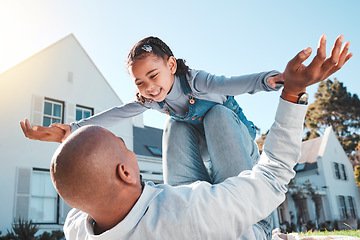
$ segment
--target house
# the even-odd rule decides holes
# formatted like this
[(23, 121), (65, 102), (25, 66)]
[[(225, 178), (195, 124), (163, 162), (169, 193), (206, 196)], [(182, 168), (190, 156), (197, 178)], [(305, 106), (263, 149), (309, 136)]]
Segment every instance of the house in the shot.
[(133, 118), (133, 144), (134, 148), (133, 150), (137, 157), (142, 178), (145, 181), (151, 181), (156, 184), (163, 183), (162, 158), (162, 140), (163, 130), (161, 129), (145, 126), (143, 122), (143, 116), (142, 114)]
[[(41, 231), (49, 231), (61, 229), (70, 207), (58, 196), (52, 185), (49, 170), (51, 158), (59, 144), (55, 143), (36, 141), (25, 138), (18, 122), (28, 117), (32, 124), (47, 126), (53, 122), (69, 123), (92, 115), (117, 105), (122, 105), (123, 103), (94, 64), (72, 33), (62, 39), (8, 70), (0, 75), (0, 108), (2, 112), (1, 125), (0, 152), (1, 165), (0, 172), (0, 190), (1, 194), (0, 203), (0, 232), (5, 233), (10, 230), (13, 221), (20, 218), (31, 220), (39, 225)], [(140, 164), (140, 168), (147, 180), (162, 181), (161, 158), (142, 154), (139, 159), (145, 162)], [(117, 126), (109, 128), (115, 134), (122, 137), (130, 150), (134, 149), (133, 119), (122, 120)], [(148, 144), (149, 147), (159, 147), (158, 142), (154, 145)]]
[(359, 195), (354, 177), (352, 165), (349, 160), (331, 127), (327, 127), (322, 137), (321, 137), (302, 142), (302, 147), (301, 156), (298, 163), (295, 167), (296, 175), (293, 182), (289, 186), (289, 190), (284, 203), (279, 206), (278, 211), (279, 223), (284, 227), (285, 223), (292, 223), (299, 225), (298, 223), (306, 223), (310, 221), (319, 227), (326, 226), (325, 223), (334, 223), (336, 220), (340, 228), (346, 227), (347, 224), (356, 229), (360, 213), (360, 206)]

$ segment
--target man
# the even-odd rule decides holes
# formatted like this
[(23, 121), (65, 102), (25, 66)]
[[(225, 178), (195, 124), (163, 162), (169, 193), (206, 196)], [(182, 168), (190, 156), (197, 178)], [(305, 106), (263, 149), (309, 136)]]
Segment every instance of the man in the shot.
[[(326, 38), (322, 36), (316, 56), (307, 68), (301, 63), (311, 55), (311, 48), (305, 49), (289, 62), (282, 76), (284, 88), (276, 115), (275, 122), (268, 135), (263, 153), (258, 164), (250, 171), (246, 171), (219, 184), (212, 185), (200, 181), (187, 186), (173, 187), (166, 185), (142, 184), (135, 154), (127, 149), (123, 141), (104, 128), (91, 126), (81, 128), (68, 137), (55, 153), (51, 165), (51, 174), (54, 185), (61, 197), (71, 206), (75, 208), (69, 213), (64, 228), (66, 239), (232, 239), (246, 238), (253, 239), (262, 239), (267, 237), (255, 223), (269, 215), (284, 199), (286, 191), (285, 186), (295, 174), (292, 169), (300, 154), (303, 121), (307, 107), (304, 94), (306, 87), (325, 79), (340, 68), (353, 54), (348, 54), (349, 42), (341, 49), (343, 36), (337, 38), (330, 57), (325, 60)], [(209, 112), (213, 118), (227, 114), (226, 109), (220, 106), (215, 106)], [(31, 138), (31, 129), (22, 123), (25, 135)], [(219, 139), (219, 144), (225, 140), (226, 132)]]

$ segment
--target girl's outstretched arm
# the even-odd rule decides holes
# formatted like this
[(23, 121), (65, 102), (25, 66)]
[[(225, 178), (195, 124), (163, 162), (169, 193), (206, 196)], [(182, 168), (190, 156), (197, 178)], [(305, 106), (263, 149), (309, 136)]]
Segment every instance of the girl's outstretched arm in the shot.
[(119, 107), (115, 107), (98, 114), (82, 120), (68, 124), (64, 124), (56, 123), (50, 125), (50, 127), (45, 127), (38, 125), (31, 126), (27, 118), (23, 123), (21, 120), (20, 125), (25, 136), (30, 139), (37, 140), (53, 142), (58, 142), (60, 143), (66, 139), (71, 133), (73, 131), (82, 126), (89, 125), (100, 125), (106, 127), (112, 126), (117, 123), (123, 119), (129, 118), (140, 114), (148, 109), (149, 107), (141, 105), (141, 104), (134, 101), (123, 105)]
[(234, 96), (246, 93), (252, 94), (256, 93), (260, 91), (275, 91), (280, 89), (283, 85), (282, 79), (278, 79), (281, 74), (277, 71), (273, 71), (250, 74), (245, 75), (228, 77), (211, 74), (204, 71), (199, 71), (195, 78), (194, 83), (194, 89), (200, 93), (205, 92), (219, 94), (230, 95)]
[[(59, 127), (55, 126), (45, 127), (37, 125), (31, 126), (28, 119), (24, 119), (26, 120), (24, 122), (20, 121), (20, 125), (23, 132), (26, 137), (30, 139), (37, 140), (53, 142), (57, 142), (61, 143), (66, 138), (65, 135), (67, 131), (63, 130), (64, 129), (68, 126), (69, 132), (70, 130), (70, 125), (68, 125), (64, 126), (63, 129)], [(66, 124), (62, 124), (60, 125), (64, 125)]]

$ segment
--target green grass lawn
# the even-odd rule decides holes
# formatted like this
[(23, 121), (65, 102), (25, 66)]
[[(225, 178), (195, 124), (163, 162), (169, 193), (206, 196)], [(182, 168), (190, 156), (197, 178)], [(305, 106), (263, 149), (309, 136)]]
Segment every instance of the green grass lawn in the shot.
[(340, 231), (315, 231), (311, 232), (311, 231), (304, 233), (299, 233), (300, 238), (301, 237), (310, 236), (320, 236), (337, 235), (343, 235), (347, 236), (360, 237), (360, 230), (342, 230)]

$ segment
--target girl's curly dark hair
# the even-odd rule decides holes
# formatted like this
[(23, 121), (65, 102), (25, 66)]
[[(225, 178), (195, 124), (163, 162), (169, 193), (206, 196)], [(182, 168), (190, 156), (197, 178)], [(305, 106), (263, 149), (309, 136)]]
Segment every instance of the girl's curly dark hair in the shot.
[[(156, 56), (165, 60), (168, 60), (169, 57), (174, 56), (170, 48), (160, 39), (156, 37), (151, 36), (141, 40), (133, 46), (128, 55), (126, 62), (126, 67), (129, 68), (133, 63), (135, 59), (142, 59), (152, 54)], [(185, 60), (181, 59), (176, 59), (177, 67), (175, 74), (177, 76), (188, 74), (190, 69), (185, 63)], [(146, 102), (151, 102), (153, 101), (142, 96), (137, 91), (136, 96), (137, 100), (143, 104)]]
[[(142, 59), (149, 55), (150, 54), (152, 54), (165, 60), (167, 60), (170, 56), (174, 56), (173, 53), (167, 44), (166, 44), (160, 39), (156, 37), (151, 36), (141, 40), (133, 46), (129, 53), (126, 61), (126, 65), (127, 67), (131, 66), (134, 60), (137, 59)], [(185, 74), (189, 73), (189, 67), (185, 64), (185, 60), (181, 59), (176, 59), (177, 65), (177, 69), (175, 75), (179, 76)], [(151, 50), (145, 47), (143, 46), (150, 46)]]

